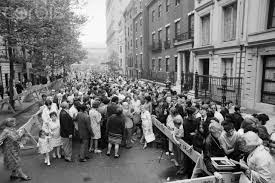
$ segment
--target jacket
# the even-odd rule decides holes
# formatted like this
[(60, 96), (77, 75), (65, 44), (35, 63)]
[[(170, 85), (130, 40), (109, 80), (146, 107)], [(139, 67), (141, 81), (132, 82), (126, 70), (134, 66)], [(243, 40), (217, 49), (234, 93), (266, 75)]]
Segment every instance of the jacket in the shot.
[(78, 112), (78, 113), (75, 119), (77, 124), (78, 124), (78, 128), (79, 134), (80, 139), (88, 139), (92, 137), (93, 136), (94, 136), (91, 126), (91, 124), (90, 119), (88, 114), (83, 112)]
[(60, 120), (60, 133), (61, 137), (65, 138), (69, 138), (69, 135), (73, 135), (74, 131), (74, 125), (73, 120), (69, 114), (63, 109), (60, 112), (59, 118)]

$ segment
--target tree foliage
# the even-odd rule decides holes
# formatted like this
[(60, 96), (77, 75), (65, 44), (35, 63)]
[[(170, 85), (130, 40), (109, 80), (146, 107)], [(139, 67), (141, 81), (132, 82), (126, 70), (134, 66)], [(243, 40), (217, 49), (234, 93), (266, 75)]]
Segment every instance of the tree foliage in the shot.
[[(82, 61), (86, 58), (86, 52), (79, 41), (80, 27), (87, 21), (86, 17), (77, 14), (74, 10), (75, 6), (79, 5), (76, 0), (0, 0), (0, 35), (6, 43), (13, 47), (12, 57), (16, 60), (30, 61), (33, 63), (33, 67), (39, 72), (44, 71), (49, 66), (53, 69), (62, 66), (68, 66), (74, 63)], [(15, 54), (19, 52), (22, 54)]]

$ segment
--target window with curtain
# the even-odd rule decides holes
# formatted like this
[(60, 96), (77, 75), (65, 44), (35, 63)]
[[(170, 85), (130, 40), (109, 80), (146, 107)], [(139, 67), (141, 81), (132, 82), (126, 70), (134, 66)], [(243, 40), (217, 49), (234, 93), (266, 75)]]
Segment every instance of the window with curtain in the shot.
[(160, 4), (158, 8), (158, 17), (161, 17), (162, 5)]
[(162, 40), (161, 37), (162, 30), (159, 30), (158, 33), (158, 41), (160, 42)]
[(223, 8), (224, 14), (224, 41), (231, 41), (236, 39), (236, 31), (237, 13), (237, 2), (234, 3)]
[(264, 57), (263, 69), (263, 73), (262, 90), (262, 102), (275, 105), (275, 89), (274, 91), (275, 85), (275, 55), (271, 55), (273, 56), (268, 56)]
[(158, 62), (158, 70), (161, 71), (162, 70), (161, 65), (162, 58), (161, 60), (159, 57)]
[(155, 59), (152, 59), (152, 70), (155, 71)]
[(175, 57), (175, 72), (177, 72), (178, 68), (178, 57)]
[(268, 29), (273, 28), (275, 28), (275, 0), (270, 0), (269, 8), (268, 19), (268, 27), (267, 27)]
[(193, 38), (194, 36), (194, 14), (191, 14), (188, 18), (188, 24), (189, 28), (188, 26), (189, 34), (190, 38)]
[(166, 29), (166, 39), (165, 37), (166, 41), (170, 40), (170, 26), (167, 26)]
[(169, 72), (169, 58), (166, 58), (166, 68), (165, 66), (166, 72)]
[(155, 42), (155, 33), (152, 33), (152, 43), (154, 46)]
[(222, 76), (225, 72), (227, 76), (228, 77), (233, 77), (233, 58), (222, 58), (222, 67), (221, 74)]
[(175, 37), (179, 36), (180, 34), (180, 21), (176, 21), (178, 22), (175, 22)]
[(153, 9), (152, 14), (152, 22), (154, 22), (155, 18), (155, 11)]
[(202, 17), (201, 17), (202, 33), (202, 44), (203, 46), (211, 44), (210, 43), (210, 14), (207, 15)]
[(170, 11), (169, 10), (170, 2), (170, 0), (166, 0), (166, 12)]

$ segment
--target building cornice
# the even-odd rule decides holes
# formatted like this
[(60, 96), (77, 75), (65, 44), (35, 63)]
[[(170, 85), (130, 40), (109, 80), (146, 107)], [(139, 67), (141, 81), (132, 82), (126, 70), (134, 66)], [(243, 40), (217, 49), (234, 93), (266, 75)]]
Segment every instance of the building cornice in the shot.
[(210, 1), (196, 8), (195, 9), (196, 12), (198, 12), (208, 7), (209, 6), (213, 5), (214, 4), (214, 0), (210, 0)]
[(148, 8), (156, 1), (158, 0), (151, 0), (144, 6), (147, 8)]
[(254, 41), (248, 42), (248, 47), (257, 47), (261, 46), (274, 45), (275, 41), (275, 38), (271, 38), (273, 39), (262, 40), (258, 41)]

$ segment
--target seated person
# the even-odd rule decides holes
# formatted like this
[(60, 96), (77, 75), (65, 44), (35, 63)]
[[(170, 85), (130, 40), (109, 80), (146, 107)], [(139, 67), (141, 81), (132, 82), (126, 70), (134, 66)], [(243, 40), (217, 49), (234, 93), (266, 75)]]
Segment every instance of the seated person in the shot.
[(242, 148), (243, 151), (248, 154), (248, 156), (246, 162), (244, 160), (240, 160), (240, 166), (244, 173), (244, 174), (241, 175), (240, 182), (266, 183), (271, 181), (272, 176), (272, 172), (274, 172), (274, 168), (272, 171), (272, 167), (274, 167), (274, 163), (272, 158), (270, 154), (267, 149), (263, 146), (263, 142), (255, 132), (249, 131), (242, 136), (245, 142)]
[(214, 120), (211, 120), (211, 122), (209, 126), (209, 134), (206, 139), (204, 144), (203, 151), (203, 159), (206, 167), (209, 172), (213, 174), (217, 179), (221, 179), (222, 178), (221, 174), (217, 172), (211, 161), (211, 157), (225, 157), (226, 155), (226, 154), (223, 149), (221, 143), (220, 145), (220, 140), (219, 140), (223, 131), (223, 127), (219, 123)]

